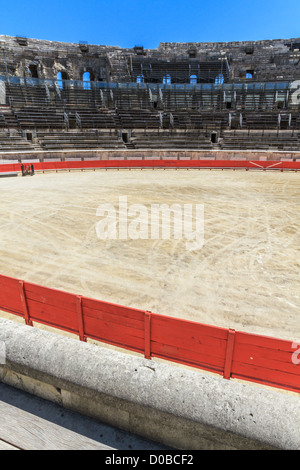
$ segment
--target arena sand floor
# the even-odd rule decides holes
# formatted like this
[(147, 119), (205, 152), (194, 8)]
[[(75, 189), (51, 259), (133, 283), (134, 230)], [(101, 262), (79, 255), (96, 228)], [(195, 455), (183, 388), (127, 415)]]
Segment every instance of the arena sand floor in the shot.
[[(110, 302), (217, 326), (295, 341), (300, 341), (300, 278), (299, 236), (300, 230), (300, 172), (226, 170), (109, 170), (36, 173), (33, 177), (4, 178), (0, 182), (0, 273), (27, 281)], [(99, 239), (96, 229), (100, 219), (97, 208), (108, 203), (117, 208), (121, 197), (127, 199), (128, 207), (136, 203), (148, 208), (153, 204), (190, 204), (204, 208), (204, 242), (200, 249), (188, 250), (186, 239), (161, 239)], [(14, 318), (7, 314), (1, 313), (5, 317)]]

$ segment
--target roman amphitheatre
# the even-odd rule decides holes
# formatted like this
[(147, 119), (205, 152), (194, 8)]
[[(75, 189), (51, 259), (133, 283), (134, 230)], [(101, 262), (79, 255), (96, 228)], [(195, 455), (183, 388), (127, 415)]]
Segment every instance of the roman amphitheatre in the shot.
[[(300, 39), (226, 43), (162, 43), (153, 51), (139, 46), (129, 49), (107, 46), (59, 43), (20, 37), (0, 36), (0, 46), (6, 60), (0, 64), (0, 173), (1, 223), (0, 274), (49, 288), (139, 310), (226, 329), (284, 340), (295, 344), (300, 342), (299, 237), (300, 222), (299, 211), (300, 125), (298, 92)], [(203, 205), (204, 211), (204, 239), (201, 248), (188, 251), (185, 238), (101, 239), (97, 236), (98, 208), (103, 203), (116, 207), (121, 196), (126, 196), (129, 204), (139, 204), (149, 208), (151, 204)], [(24, 319), (4, 309), (1, 318), (24, 323)], [(34, 165), (34, 175), (22, 174), (22, 166)], [(292, 395), (298, 390), (296, 385), (289, 389)], [(35, 327), (47, 330), (46, 326), (37, 323)]]

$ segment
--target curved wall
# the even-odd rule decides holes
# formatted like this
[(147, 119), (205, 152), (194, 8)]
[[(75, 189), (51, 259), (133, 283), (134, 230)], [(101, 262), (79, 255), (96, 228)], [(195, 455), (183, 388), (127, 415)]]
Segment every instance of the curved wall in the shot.
[[(150, 58), (156, 66), (159, 61), (163, 61), (162, 68), (167, 63), (175, 65), (182, 62), (182, 66), (187, 62), (192, 68), (196, 63), (195, 70), (196, 75), (198, 64), (212, 64), (222, 60), (228, 71), (228, 80), (245, 80), (250, 73), (254, 81), (293, 80), (300, 76), (299, 53), (300, 38), (221, 43), (162, 43), (155, 49), (145, 49), (141, 47), (123, 48), (117, 46), (78, 44), (19, 37), (0, 35), (1, 44), (0, 49), (0, 55), (5, 54), (6, 65), (1, 59), (0, 74), (12, 75), (50, 79), (56, 79), (58, 72), (62, 72), (67, 80), (82, 80), (83, 73), (87, 71), (91, 73), (94, 80), (128, 82), (135, 76), (133, 60), (143, 63), (145, 69)], [(179, 76), (179, 69), (176, 69), (173, 81)]]
[(229, 151), (215, 150), (211, 151), (191, 150), (146, 150), (109, 150), (91, 149), (75, 150), (43, 151), (23, 151), (11, 152), (0, 151), (0, 163), (15, 163), (29, 160), (43, 162), (96, 160), (94, 161), (109, 160), (180, 160), (184, 161), (193, 160), (218, 160), (223, 161), (227, 160), (238, 161), (248, 161), (252, 160), (259, 161), (273, 161), (300, 162), (300, 152), (268, 151), (237, 151), (233, 150)]

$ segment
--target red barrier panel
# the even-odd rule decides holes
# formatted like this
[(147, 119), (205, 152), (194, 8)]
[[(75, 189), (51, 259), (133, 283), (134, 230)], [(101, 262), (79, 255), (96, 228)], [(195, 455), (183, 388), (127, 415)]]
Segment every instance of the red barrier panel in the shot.
[(144, 325), (145, 323), (145, 311), (136, 309), (129, 308), (114, 304), (82, 297), (82, 308), (84, 327), (84, 334), (89, 337), (99, 341), (115, 345), (138, 352), (144, 353), (145, 347)]
[(227, 329), (215, 327), (180, 319), (170, 317), (156, 314), (151, 314), (151, 355), (166, 359), (171, 359), (178, 362), (223, 374), (228, 333)]
[[(236, 160), (107, 160), (85, 161), (41, 162), (34, 163), (35, 171), (63, 170), (88, 169), (139, 168), (195, 168), (199, 169), (204, 168), (227, 169), (241, 169), (282, 170), (300, 170), (300, 162), (282, 161), (258, 161)], [(0, 173), (11, 172), (21, 172), (21, 164), (0, 164)]]
[(29, 314), (30, 320), (34, 321), (77, 334), (78, 332), (78, 325), (76, 319), (76, 297), (75, 295), (29, 283), (24, 283), (24, 288)]
[(210, 371), (219, 374), (228, 379), (232, 377), (264, 384), (300, 393), (300, 359), (295, 360), (295, 344), (289, 341), (231, 330), (157, 314), (76, 295), (0, 275), (0, 310), (22, 316), (27, 324), (32, 325), (34, 321), (76, 334), (83, 341), (89, 338), (141, 353), (147, 358), (156, 357)]
[(232, 365), (232, 372), (231, 376), (234, 377), (256, 382), (260, 382), (265, 384), (279, 386), (286, 389), (300, 391), (300, 365), (293, 362), (293, 354), (295, 350), (293, 343), (279, 339), (240, 332), (236, 332), (236, 337)]
[(4, 276), (1, 276), (0, 281), (0, 305), (2, 310), (21, 316), (24, 316), (24, 308), (21, 299), (20, 293), (20, 289), (19, 280)]

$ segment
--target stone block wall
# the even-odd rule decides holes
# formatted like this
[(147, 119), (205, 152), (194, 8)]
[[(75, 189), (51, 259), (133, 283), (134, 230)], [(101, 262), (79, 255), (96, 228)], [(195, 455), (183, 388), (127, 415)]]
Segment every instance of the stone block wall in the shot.
[[(223, 59), (228, 65), (230, 73), (230, 81), (244, 81), (249, 73), (255, 81), (295, 80), (300, 77), (300, 38), (221, 43), (161, 43), (157, 49), (145, 49), (141, 47), (123, 48), (116, 46), (77, 44), (7, 36), (0, 36), (2, 46), (0, 53), (5, 54), (7, 71), (11, 75), (49, 79), (56, 78), (58, 72), (62, 72), (68, 80), (82, 80), (83, 72), (90, 72), (92, 80), (110, 82), (125, 82), (132, 81), (132, 58), (139, 57), (140, 61), (159, 60), (180, 64), (181, 60), (190, 62), (191, 66), (196, 63), (214, 62)], [(5, 75), (5, 62), (0, 60), (0, 74)]]
[(6, 103), (6, 96), (5, 83), (0, 81), (0, 105)]

